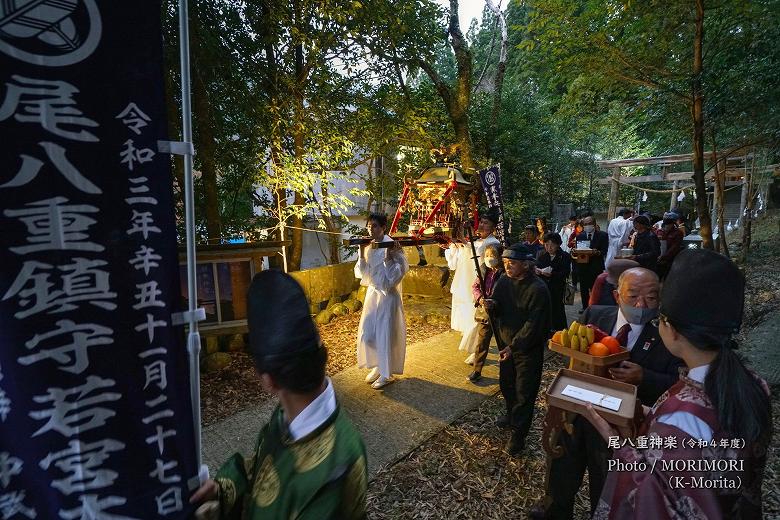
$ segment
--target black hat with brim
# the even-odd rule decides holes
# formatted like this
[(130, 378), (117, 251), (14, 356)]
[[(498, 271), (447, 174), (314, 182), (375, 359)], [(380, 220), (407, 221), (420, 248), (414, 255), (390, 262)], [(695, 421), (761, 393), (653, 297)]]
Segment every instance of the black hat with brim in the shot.
[(677, 255), (663, 286), (659, 311), (675, 325), (689, 325), (732, 333), (737, 332), (741, 326), (744, 308), (744, 295), (745, 283), (743, 275), (731, 260), (713, 251), (704, 249), (685, 249)]
[(259, 272), (253, 279), (248, 290), (248, 324), (250, 349), (257, 366), (267, 362), (289, 359), (301, 354), (317, 350), (322, 346), (318, 330), (309, 312), (309, 306), (303, 290), (296, 280), (286, 273), (274, 270)]

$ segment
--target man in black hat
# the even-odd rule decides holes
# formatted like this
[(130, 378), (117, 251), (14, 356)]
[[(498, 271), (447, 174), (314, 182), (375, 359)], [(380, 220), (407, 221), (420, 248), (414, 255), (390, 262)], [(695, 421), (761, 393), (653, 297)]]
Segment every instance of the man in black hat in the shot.
[(311, 318), (303, 290), (291, 276), (277, 271), (263, 271), (254, 277), (248, 292), (248, 321), (251, 353), (264, 390), (278, 397), (279, 404), (260, 433), (253, 455), (249, 459), (236, 452), (219, 470), (215, 478), (204, 483), (191, 497), (190, 503), (206, 502), (196, 512), (196, 518), (238, 518), (249, 519), (272, 518), (364, 518), (367, 485), (366, 454), (362, 439), (339, 406), (330, 379), (325, 376), (327, 351)]
[(531, 426), (535, 402), (541, 381), (544, 348), (551, 323), (551, 307), (550, 294), (546, 284), (534, 274), (534, 254), (522, 244), (516, 244), (503, 251), (502, 257), (506, 274), (497, 282), (491, 299), (483, 300), (484, 307), (494, 314), (497, 340), (500, 349), (500, 388), (506, 402), (507, 415), (498, 418), (497, 423), (501, 426), (510, 426), (513, 431), (506, 451), (513, 456), (519, 455), (525, 445), (525, 439)]

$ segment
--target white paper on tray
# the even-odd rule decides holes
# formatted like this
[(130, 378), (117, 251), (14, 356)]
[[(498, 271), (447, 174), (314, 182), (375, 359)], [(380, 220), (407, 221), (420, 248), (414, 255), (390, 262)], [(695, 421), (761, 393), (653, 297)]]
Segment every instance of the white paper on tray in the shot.
[(581, 388), (571, 385), (567, 385), (561, 393), (566, 396), (576, 399), (584, 401), (615, 411), (619, 410), (622, 400), (622, 399), (615, 397)]

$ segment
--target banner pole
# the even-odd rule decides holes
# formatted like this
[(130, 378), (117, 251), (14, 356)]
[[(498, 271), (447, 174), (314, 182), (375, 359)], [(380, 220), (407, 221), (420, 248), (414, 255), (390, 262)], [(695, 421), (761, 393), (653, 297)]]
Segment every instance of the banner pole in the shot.
[[(203, 483), (208, 477), (208, 468), (202, 465), (202, 442), (200, 400), (200, 374), (199, 359), (201, 344), (196, 315), (197, 297), (195, 226), (193, 172), (193, 154), (184, 154), (184, 188), (186, 243), (188, 297), (188, 307), (187, 318), (189, 329), (187, 342), (190, 370), (190, 387), (196, 457), (199, 481)], [(190, 56), (188, 18), (188, 0), (179, 0), (179, 23), (182, 125), (182, 138), (184, 143), (192, 143)]]

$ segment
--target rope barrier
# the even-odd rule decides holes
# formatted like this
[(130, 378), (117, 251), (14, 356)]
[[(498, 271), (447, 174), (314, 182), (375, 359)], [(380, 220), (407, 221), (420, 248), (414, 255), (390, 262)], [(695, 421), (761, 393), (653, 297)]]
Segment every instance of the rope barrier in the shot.
[[(646, 192), (655, 193), (669, 194), (674, 193), (678, 193), (685, 190), (690, 190), (695, 189), (695, 184), (691, 184), (683, 186), (680, 186), (675, 189), (670, 189), (664, 190), (658, 189), (644, 188), (631, 183), (625, 182), (614, 178), (610, 180), (616, 180), (619, 184), (630, 187), (637, 190)], [(741, 183), (728, 188), (724, 189), (724, 192), (743, 186), (744, 182)], [(670, 182), (668, 181), (657, 181), (660, 182)]]

